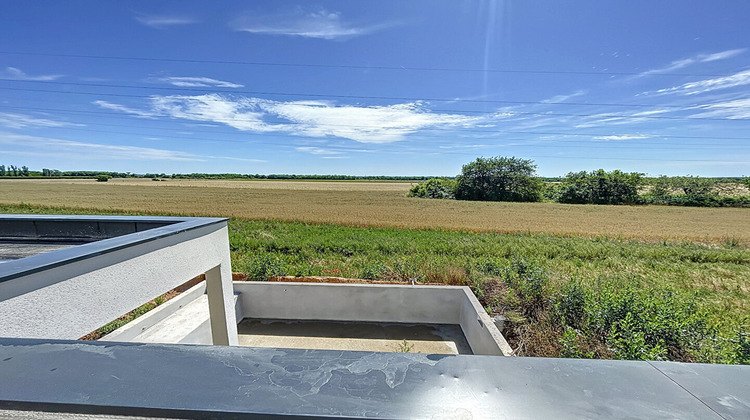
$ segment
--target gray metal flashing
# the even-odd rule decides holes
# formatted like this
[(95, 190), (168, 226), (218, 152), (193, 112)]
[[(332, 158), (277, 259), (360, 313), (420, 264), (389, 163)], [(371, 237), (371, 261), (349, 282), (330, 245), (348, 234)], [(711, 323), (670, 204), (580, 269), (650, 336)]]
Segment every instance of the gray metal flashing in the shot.
[[(0, 338), (0, 408), (77, 413), (225, 419), (256, 418), (503, 418), (526, 419), (551, 418), (674, 418), (689, 419), (750, 418), (750, 366), (697, 365), (677, 363), (477, 356), (249, 348), (239, 347), (113, 343)], [(718, 403), (732, 403), (732, 410), (709, 409)]]
[[(50, 226), (57, 224), (70, 227), (71, 223), (78, 234), (72, 235), (70, 239), (79, 239), (86, 236), (80, 233), (86, 231), (85, 226), (89, 225), (90, 238), (104, 238), (89, 243), (47, 253), (4, 262), (0, 266), (0, 283), (27, 275), (47, 270), (71, 263), (106, 254), (137, 245), (204, 227), (227, 222), (228, 218), (137, 216), (83, 216), (61, 215), (16, 215), (0, 214), (0, 236), (12, 236), (14, 223), (21, 228), (16, 229), (16, 234), (20, 237), (33, 238), (35, 234), (41, 240), (52, 238), (65, 238), (65, 229), (51, 230)], [(114, 225), (123, 223), (133, 224), (134, 233), (126, 233), (121, 229), (117, 229)], [(40, 222), (43, 222), (43, 231), (39, 231)], [(101, 234), (110, 232), (111, 238)]]

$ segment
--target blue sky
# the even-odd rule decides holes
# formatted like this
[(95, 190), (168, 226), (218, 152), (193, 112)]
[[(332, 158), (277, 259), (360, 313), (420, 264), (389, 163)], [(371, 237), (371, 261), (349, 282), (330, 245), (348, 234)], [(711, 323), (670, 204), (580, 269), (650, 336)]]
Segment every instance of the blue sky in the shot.
[(205, 172), (385, 175), (456, 175), (464, 164), (480, 156), (515, 156), (535, 160), (540, 175), (557, 176), (573, 171), (603, 168), (671, 175), (738, 176), (750, 173), (750, 2), (678, 1), (424, 1), (270, 1), (240, 2), (172, 1), (65, 1), (1, 2), (0, 7), (0, 163), (42, 168), (178, 173)]

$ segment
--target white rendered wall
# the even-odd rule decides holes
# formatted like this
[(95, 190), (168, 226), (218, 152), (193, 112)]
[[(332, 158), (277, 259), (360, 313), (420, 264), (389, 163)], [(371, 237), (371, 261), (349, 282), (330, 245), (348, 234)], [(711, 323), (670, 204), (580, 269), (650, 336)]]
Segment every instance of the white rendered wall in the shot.
[(93, 257), (4, 282), (0, 290), (0, 336), (33, 338), (76, 339), (198, 275), (209, 272), (214, 273), (214, 278), (221, 277), (220, 282), (213, 294), (212, 314), (223, 315), (221, 320), (212, 316), (212, 322), (223, 322), (227, 342), (218, 344), (236, 344), (237, 336), (231, 282), (231, 268), (226, 224), (216, 224), (194, 229)]

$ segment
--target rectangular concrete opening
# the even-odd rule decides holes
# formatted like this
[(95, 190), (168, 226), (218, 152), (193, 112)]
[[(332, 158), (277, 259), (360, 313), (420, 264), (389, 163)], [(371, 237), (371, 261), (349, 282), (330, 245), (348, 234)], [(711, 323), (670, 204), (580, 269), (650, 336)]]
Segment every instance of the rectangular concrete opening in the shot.
[(427, 324), (304, 320), (257, 319), (246, 318), (238, 324), (239, 345), (254, 347), (289, 348), (355, 351), (403, 352), (434, 354), (474, 354), (459, 325), (449, 324)]

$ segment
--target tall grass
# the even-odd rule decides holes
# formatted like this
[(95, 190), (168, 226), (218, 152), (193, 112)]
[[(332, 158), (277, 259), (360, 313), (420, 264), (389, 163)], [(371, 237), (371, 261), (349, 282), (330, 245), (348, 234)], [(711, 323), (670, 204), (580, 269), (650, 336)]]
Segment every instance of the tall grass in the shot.
[[(650, 358), (703, 361), (738, 362), (745, 360), (738, 349), (748, 349), (747, 331), (743, 329), (750, 310), (750, 251), (733, 240), (707, 244), (680, 240), (646, 241), (613, 237), (565, 237), (543, 234), (510, 234), (343, 226), (280, 221), (231, 219), (228, 225), (233, 269), (260, 280), (273, 276), (332, 276), (403, 282), (457, 284), (471, 286), (489, 313), (506, 315), (514, 326), (507, 334), (525, 355), (550, 356)], [(75, 210), (26, 206), (0, 206), (0, 212), (19, 213), (40, 212), (71, 213)], [(672, 320), (665, 324), (658, 320)]]

